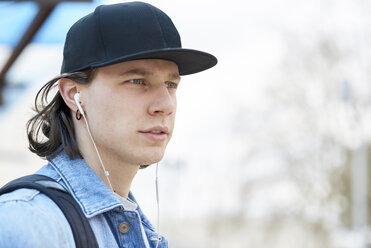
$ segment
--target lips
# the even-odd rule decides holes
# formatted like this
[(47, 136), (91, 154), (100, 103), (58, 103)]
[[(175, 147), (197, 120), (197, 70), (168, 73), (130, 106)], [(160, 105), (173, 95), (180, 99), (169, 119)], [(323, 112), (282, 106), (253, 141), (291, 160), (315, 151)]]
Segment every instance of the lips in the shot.
[(167, 139), (168, 132), (169, 132), (167, 127), (165, 126), (157, 126), (138, 132), (140, 133), (145, 137), (151, 140), (156, 141), (162, 141)]
[(154, 127), (153, 127), (143, 131), (139, 131), (142, 133), (156, 133), (154, 134), (163, 133), (168, 134), (168, 128), (165, 126), (156, 126)]

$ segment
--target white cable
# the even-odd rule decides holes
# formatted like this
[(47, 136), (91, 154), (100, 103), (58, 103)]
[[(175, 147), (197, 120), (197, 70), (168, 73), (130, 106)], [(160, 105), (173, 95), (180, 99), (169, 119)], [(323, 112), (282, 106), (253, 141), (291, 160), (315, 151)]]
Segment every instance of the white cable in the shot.
[(106, 177), (110, 187), (112, 191), (113, 193), (114, 191), (112, 185), (109, 179), (109, 172), (106, 170), (102, 160), (99, 152), (93, 138), (91, 133), (90, 130), (88, 123), (85, 117), (85, 114), (83, 114), (84, 119), (87, 129), (88, 133), (93, 144), (97, 154), (99, 160), (103, 169), (104, 173)]
[(157, 211), (157, 235), (158, 233), (156, 248), (158, 248), (158, 247), (160, 240), (160, 214), (159, 197), (159, 185), (158, 180), (158, 162), (156, 165), (156, 177), (155, 181), (156, 189), (156, 193)]

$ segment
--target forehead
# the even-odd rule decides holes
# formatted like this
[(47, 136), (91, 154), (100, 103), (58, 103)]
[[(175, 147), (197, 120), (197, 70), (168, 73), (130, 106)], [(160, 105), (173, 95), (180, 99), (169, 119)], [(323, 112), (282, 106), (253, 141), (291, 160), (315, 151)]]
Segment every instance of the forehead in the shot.
[(117, 76), (123, 76), (133, 74), (131, 75), (150, 76), (163, 76), (170, 77), (174, 79), (179, 79), (179, 72), (177, 64), (171, 61), (159, 59), (144, 59), (138, 60), (129, 61), (118, 63), (111, 65), (98, 68), (98, 72), (105, 74), (109, 74)]

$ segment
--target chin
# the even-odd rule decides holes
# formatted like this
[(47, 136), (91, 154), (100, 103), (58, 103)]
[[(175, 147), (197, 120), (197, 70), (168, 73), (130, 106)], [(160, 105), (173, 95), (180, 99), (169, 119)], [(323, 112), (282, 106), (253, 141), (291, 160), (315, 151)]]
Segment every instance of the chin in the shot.
[(148, 164), (153, 164), (157, 163), (162, 160), (163, 156), (161, 156), (159, 157), (153, 158), (149, 158), (141, 161), (144, 161), (140, 164), (146, 164), (150, 165)]
[(141, 154), (143, 155), (139, 158), (141, 161), (141, 163), (139, 164), (145, 165), (143, 164), (148, 165), (153, 164), (158, 162), (161, 161), (164, 155), (164, 151), (162, 150), (163, 151), (152, 152), (149, 154)]

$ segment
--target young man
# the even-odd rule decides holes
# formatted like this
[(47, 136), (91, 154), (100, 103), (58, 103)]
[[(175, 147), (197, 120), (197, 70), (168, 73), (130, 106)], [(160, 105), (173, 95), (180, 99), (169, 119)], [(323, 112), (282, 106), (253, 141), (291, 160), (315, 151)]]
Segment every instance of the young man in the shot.
[[(167, 247), (166, 239), (158, 235), (138, 206), (130, 190), (131, 183), (138, 170), (161, 160), (173, 131), (176, 108), (176, 92), (181, 76), (202, 71), (214, 66), (217, 62), (216, 58), (210, 54), (199, 51), (181, 48), (180, 37), (170, 18), (160, 10), (151, 5), (140, 2), (126, 3), (100, 6), (92, 13), (82, 18), (71, 27), (66, 37), (61, 75), (50, 81), (40, 90), (35, 100), (36, 114), (28, 123), (27, 128), (31, 151), (48, 160), (48, 164), (41, 169), (37, 173), (54, 179), (73, 196), (88, 219), (99, 247)], [(0, 196), (0, 247), (76, 247), (71, 228), (64, 215), (55, 203), (48, 197), (34, 189), (19, 189)], [(51, 89), (58, 81), (58, 91), (51, 102), (45, 102)]]

